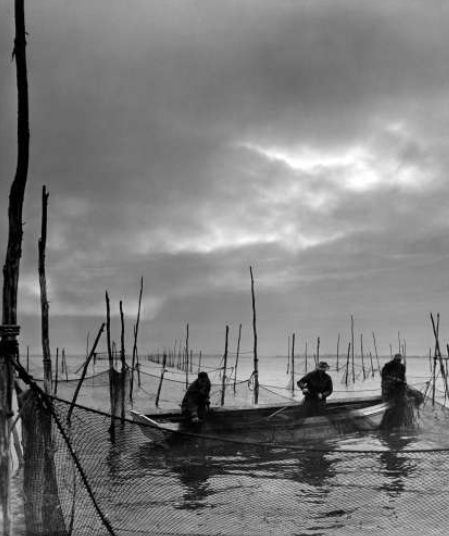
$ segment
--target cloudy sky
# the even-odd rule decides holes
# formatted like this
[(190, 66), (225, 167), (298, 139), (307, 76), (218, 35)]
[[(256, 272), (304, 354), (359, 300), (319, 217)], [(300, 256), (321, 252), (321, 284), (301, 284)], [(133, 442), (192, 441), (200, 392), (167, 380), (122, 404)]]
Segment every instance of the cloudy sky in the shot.
[[(189, 322), (191, 346), (194, 351), (222, 353), (226, 325), (230, 326), (230, 346), (235, 349), (238, 325), (243, 324), (242, 351), (252, 350), (250, 267), (254, 270), (260, 354), (286, 353), (288, 335), (296, 332), (298, 352), (314, 347), (319, 335), (322, 352), (335, 352), (339, 333), (343, 352), (350, 338), (350, 316), (354, 315), (356, 336), (363, 334), (366, 352), (370, 350), (374, 330), (381, 354), (405, 339), (408, 354), (425, 354), (434, 343), (429, 312), (440, 313), (442, 344), (449, 321), (449, 4), (444, 0), (385, 0), (381, 2), (354, 0), (76, 0), (41, 0), (26, 3), (30, 105), (31, 158), (24, 210), (24, 235), (19, 312), (23, 344), (40, 350), (37, 245), (40, 229), (42, 185), (49, 190), (47, 263), (51, 347), (84, 352), (88, 332), (92, 340), (105, 316), (105, 290), (109, 293), (114, 316), (122, 299), (127, 325), (127, 347), (131, 351), (141, 276), (144, 284), (139, 351), (171, 347), (183, 338)], [(8, 192), (16, 164), (16, 112), (15, 67), (11, 60), (14, 26), (12, 0), (0, 0), (0, 197), (3, 207), (0, 223), (0, 244), (6, 253)], [(120, 328), (114, 323), (113, 339), (120, 340)]]

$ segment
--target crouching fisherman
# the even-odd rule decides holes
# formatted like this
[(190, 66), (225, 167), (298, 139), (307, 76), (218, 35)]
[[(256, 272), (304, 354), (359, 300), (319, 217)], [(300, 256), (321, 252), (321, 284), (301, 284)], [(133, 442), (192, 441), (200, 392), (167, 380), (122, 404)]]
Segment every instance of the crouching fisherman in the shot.
[(381, 427), (384, 429), (415, 427), (416, 423), (414, 408), (418, 407), (423, 403), (424, 398), (421, 392), (408, 386), (406, 378), (406, 368), (402, 361), (402, 355), (398, 353), (388, 362), (383, 367), (381, 373), (381, 387), (382, 401), (390, 403), (390, 407), (386, 412), (383, 419)]
[(381, 387), (382, 399), (385, 401), (397, 401), (404, 397), (407, 391), (406, 374), (406, 370), (405, 366), (402, 362), (402, 355), (398, 353), (394, 355), (393, 359), (387, 362), (382, 369), (381, 374)]
[(184, 396), (181, 406), (182, 410), (182, 414), (186, 417), (189, 424), (197, 426), (201, 424), (210, 405), (210, 397), (211, 383), (207, 373), (205, 372), (198, 372), (198, 378), (190, 384)]
[(300, 388), (304, 395), (304, 405), (308, 415), (319, 414), (324, 408), (326, 403), (326, 399), (333, 393), (333, 384), (332, 379), (326, 371), (331, 367), (325, 362), (319, 362), (315, 370), (306, 375), (297, 382), (298, 387)]

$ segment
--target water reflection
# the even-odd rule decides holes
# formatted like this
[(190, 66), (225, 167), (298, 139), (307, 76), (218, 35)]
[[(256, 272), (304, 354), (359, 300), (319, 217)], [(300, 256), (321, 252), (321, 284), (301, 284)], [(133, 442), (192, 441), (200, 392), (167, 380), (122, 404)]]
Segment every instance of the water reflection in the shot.
[(382, 474), (387, 478), (381, 486), (382, 490), (386, 491), (389, 496), (396, 496), (404, 491), (408, 480), (416, 469), (416, 464), (412, 461), (411, 457), (401, 451), (405, 449), (411, 444), (414, 439), (412, 436), (403, 436), (398, 433), (389, 433), (385, 432), (380, 434), (379, 438), (382, 444), (388, 448), (388, 450), (380, 454), (380, 461), (382, 468)]
[(206, 500), (213, 492), (209, 480), (213, 474), (214, 470), (214, 466), (206, 456), (201, 456), (188, 459), (178, 460), (178, 463), (171, 464), (171, 469), (178, 477), (183, 489), (183, 503), (177, 507), (187, 509), (198, 509), (206, 505)]

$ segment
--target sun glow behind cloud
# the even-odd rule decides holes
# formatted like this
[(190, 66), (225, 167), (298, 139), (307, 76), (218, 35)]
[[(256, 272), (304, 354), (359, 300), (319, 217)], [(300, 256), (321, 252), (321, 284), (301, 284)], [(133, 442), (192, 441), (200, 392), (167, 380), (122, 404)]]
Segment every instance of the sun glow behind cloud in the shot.
[[(394, 154), (383, 153), (381, 158), (373, 149), (359, 145), (353, 145), (337, 151), (303, 146), (294, 148), (271, 145), (266, 146), (250, 142), (245, 142), (241, 146), (273, 163), (278, 163), (295, 173), (321, 178), (339, 188), (355, 194), (369, 192), (381, 188), (385, 188), (394, 185), (411, 188), (419, 186), (419, 175), (411, 165), (404, 167)], [(317, 206), (321, 204), (318, 197)]]

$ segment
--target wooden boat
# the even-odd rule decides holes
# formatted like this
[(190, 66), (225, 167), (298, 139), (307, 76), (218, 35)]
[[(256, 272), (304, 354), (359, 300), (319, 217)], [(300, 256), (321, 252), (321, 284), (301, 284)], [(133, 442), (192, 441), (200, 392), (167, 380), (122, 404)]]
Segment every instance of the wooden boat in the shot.
[(343, 434), (365, 431), (370, 431), (378, 429), (390, 404), (382, 401), (380, 396), (372, 397), (346, 399), (329, 402), (318, 414), (310, 414), (308, 408), (302, 403), (250, 406), (252, 407), (218, 407), (211, 410), (200, 425), (193, 425), (184, 418), (180, 410), (146, 414), (130, 411), (134, 422), (138, 423), (146, 437), (156, 444), (167, 446), (192, 440), (205, 442), (222, 441), (234, 441), (245, 443), (292, 445), (311, 440), (331, 438)]

